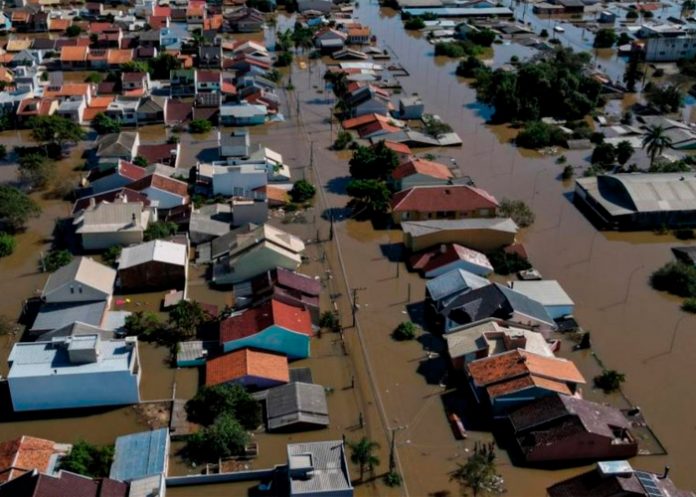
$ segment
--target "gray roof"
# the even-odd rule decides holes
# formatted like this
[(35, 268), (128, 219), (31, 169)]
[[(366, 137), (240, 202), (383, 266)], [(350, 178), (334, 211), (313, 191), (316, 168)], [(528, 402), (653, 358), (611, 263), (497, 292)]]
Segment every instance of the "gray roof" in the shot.
[(107, 301), (95, 301), (97, 302), (75, 303), (47, 303), (42, 305), (32, 326), (31, 331), (55, 330), (78, 321), (88, 325), (99, 327), (107, 307)]
[(156, 430), (121, 436), (116, 439), (114, 457), (109, 476), (110, 478), (127, 482), (133, 480), (150, 476), (163, 474), (167, 465), (169, 442), (169, 435), (167, 427)]
[(696, 210), (696, 176), (692, 173), (626, 173), (602, 175), (596, 177), (578, 178), (577, 183), (582, 187), (613, 216), (643, 212), (689, 211)]
[(313, 383), (313, 378), (312, 373), (310, 368), (306, 367), (302, 367), (298, 368), (289, 368), (290, 381), (292, 382)]
[(443, 230), (476, 230), (485, 229), (513, 233), (517, 233), (518, 227), (511, 218), (481, 218), (477, 219), (439, 220), (434, 220), (402, 222), (402, 230), (412, 236), (420, 236)]
[(108, 134), (99, 139), (97, 143), (97, 155), (101, 157), (129, 155), (132, 151), (137, 138), (138, 138), (138, 132), (122, 132), (116, 133)]
[(427, 282), (426, 287), (430, 296), (433, 300), (438, 301), (446, 297), (463, 292), (483, 287), (489, 285), (490, 281), (485, 278), (479, 276), (462, 269), (454, 269), (443, 274)]
[(294, 495), (327, 493), (325, 495), (333, 495), (329, 492), (346, 492), (339, 495), (352, 494), (352, 487), (346, 460), (344, 446), (342, 441), (321, 441), (304, 443), (288, 444), (287, 449), (290, 480), (290, 494)]
[(320, 385), (296, 382), (269, 389), (266, 394), (267, 426), (269, 430), (284, 429), (296, 424), (312, 424), (322, 426), (328, 426), (329, 422), (328, 409), (324, 388)]
[(252, 117), (262, 115), (266, 116), (267, 110), (263, 105), (242, 104), (226, 105), (228, 104), (220, 106), (220, 116), (232, 116), (237, 118)]
[(114, 331), (103, 329), (96, 326), (80, 322), (74, 322), (67, 325), (40, 335), (37, 339), (39, 341), (49, 341), (55, 338), (61, 338), (73, 336), (88, 335), (99, 335), (102, 340), (109, 340), (114, 338)]
[(140, 100), (139, 106), (137, 110), (142, 113), (151, 113), (160, 112), (164, 110), (166, 98), (155, 96), (149, 96), (151, 97), (146, 97)]
[(512, 284), (512, 289), (540, 303), (545, 306), (556, 306), (560, 305), (569, 306), (573, 306), (574, 302), (561, 286), (556, 280), (539, 280), (537, 281), (514, 281)]
[(548, 323), (553, 326), (555, 326), (554, 321), (541, 303), (507, 287), (502, 285), (496, 284), (496, 286), (505, 297), (514, 312), (528, 316), (540, 321)]
[(45, 285), (41, 297), (50, 299), (50, 293), (64, 286), (73, 284), (87, 286), (95, 289), (105, 294), (105, 298), (112, 294), (117, 271), (109, 267), (99, 263), (89, 257), (76, 257), (68, 264), (60, 268), (50, 275)]
[(79, 226), (76, 232), (79, 234), (86, 233), (95, 233), (123, 231), (143, 231), (148, 223), (150, 211), (145, 209), (142, 202), (131, 202), (125, 203), (117, 202), (112, 204), (103, 202), (92, 208), (86, 209), (82, 214), (76, 217), (74, 223)]

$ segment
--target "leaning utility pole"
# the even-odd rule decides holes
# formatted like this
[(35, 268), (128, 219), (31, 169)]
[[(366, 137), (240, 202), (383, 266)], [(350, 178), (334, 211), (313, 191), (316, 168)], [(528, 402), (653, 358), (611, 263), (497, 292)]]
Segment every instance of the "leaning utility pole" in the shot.
[(360, 287), (356, 288), (352, 288), (352, 327), (356, 327), (356, 314), (358, 306), (358, 291), (366, 290), (366, 288), (364, 287)]

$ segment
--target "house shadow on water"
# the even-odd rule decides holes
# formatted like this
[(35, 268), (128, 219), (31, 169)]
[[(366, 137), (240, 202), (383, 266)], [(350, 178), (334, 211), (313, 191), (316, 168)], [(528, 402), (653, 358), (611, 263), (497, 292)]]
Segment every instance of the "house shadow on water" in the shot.
[(399, 242), (397, 243), (388, 243), (380, 244), (380, 250), (382, 254), (388, 261), (393, 263), (405, 261), (407, 252), (405, 247), (403, 243)]

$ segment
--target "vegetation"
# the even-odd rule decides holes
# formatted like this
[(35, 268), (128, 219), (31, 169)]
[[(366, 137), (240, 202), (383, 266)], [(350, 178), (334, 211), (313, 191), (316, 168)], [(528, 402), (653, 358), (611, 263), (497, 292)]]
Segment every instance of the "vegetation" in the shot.
[(158, 314), (150, 311), (137, 311), (126, 317), (125, 324), (125, 329), (128, 336), (136, 336), (146, 341), (150, 340), (159, 335), (162, 330), (164, 329), (165, 325), (160, 319)]
[(574, 174), (574, 167), (571, 165), (566, 165), (563, 169), (562, 173), (561, 174), (561, 178), (564, 180), (569, 180), (573, 178)]
[(596, 387), (602, 389), (606, 393), (611, 393), (620, 390), (621, 384), (625, 382), (625, 375), (614, 370), (605, 370), (599, 375), (594, 377), (594, 383)]
[(632, 38), (628, 33), (624, 32), (622, 32), (618, 37), (618, 38), (616, 42), (617, 46), (621, 46), (629, 44), (632, 42)]
[(451, 479), (457, 481), (460, 485), (464, 494), (464, 489), (470, 489), (474, 497), (481, 495), (497, 495), (504, 492), (502, 477), (497, 473), (495, 461), (496, 457), (495, 450), (493, 444), (477, 444), (475, 446), (473, 455), (469, 456), (465, 464), (458, 464), (458, 469), (451, 473)]
[(71, 262), (73, 258), (72, 254), (66, 250), (51, 250), (42, 260), (41, 265), (44, 272), (53, 272), (64, 266), (65, 266)]
[(482, 47), (470, 41), (459, 41), (441, 42), (435, 43), (435, 56), (444, 56), (452, 58), (460, 58), (471, 55), (480, 55), (482, 52)]
[(456, 74), (461, 77), (470, 78), (475, 77), (477, 71), (485, 68), (485, 64), (481, 60), (474, 56), (471, 55), (460, 61), (456, 69)]
[(75, 122), (67, 118), (55, 114), (48, 116), (42, 116), (32, 117), (27, 124), (31, 131), (32, 138), (46, 147), (47, 154), (52, 157), (62, 155), (62, 150), (66, 143), (79, 141), (83, 139), (85, 135), (84, 130)]
[(648, 88), (646, 84), (647, 95), (646, 93), (646, 99), (650, 105), (654, 106), (660, 113), (676, 112), (683, 106), (684, 100), (684, 92), (675, 85), (667, 85), (663, 86), (651, 85)]
[(611, 28), (602, 28), (597, 31), (592, 47), (601, 49), (604, 48), (610, 48), (616, 43), (618, 38), (616, 32)]
[(634, 9), (629, 9), (626, 15), (626, 19), (630, 19), (629, 20), (633, 19), (637, 19), (639, 16), (638, 12)]
[(693, 229), (678, 229), (673, 231), (673, 234), (677, 239), (682, 240), (692, 240), (696, 238), (696, 234)]
[(266, 73), (265, 78), (275, 83), (279, 83), (281, 81), (282, 77), (282, 73), (276, 69), (272, 69)]
[(81, 27), (77, 25), (74, 24), (69, 26), (68, 27), (65, 31), (66, 36), (71, 37), (78, 37), (83, 31)]
[(303, 203), (309, 202), (313, 199), (316, 194), (316, 189), (314, 185), (304, 179), (300, 179), (294, 183), (292, 189), (288, 192), (293, 202), (302, 204)]
[(532, 225), (535, 220), (535, 215), (529, 206), (523, 200), (512, 200), (504, 198), (500, 203), (499, 208), (499, 214), (503, 217), (510, 217), (519, 227), (527, 227)]
[(189, 124), (189, 130), (191, 133), (198, 134), (206, 133), (210, 132), (212, 128), (212, 124), (209, 120), (203, 119), (193, 119)]
[(103, 75), (99, 73), (90, 73), (85, 79), (86, 84), (87, 83), (93, 83), (97, 84), (102, 82), (103, 80)]
[(34, 152), (21, 155), (18, 160), (19, 167), (18, 168), (20, 180), (28, 185), (32, 188), (39, 189), (45, 188), (55, 175), (55, 169), (54, 164), (43, 155), (39, 153)]
[(340, 331), (340, 324), (338, 315), (332, 311), (326, 311), (321, 314), (319, 321), (319, 326), (322, 328), (329, 329), (333, 331)]
[(102, 259), (104, 263), (114, 267), (122, 251), (122, 247), (118, 245), (113, 245), (107, 249), (102, 255)]
[(110, 117), (103, 113), (98, 113), (95, 117), (92, 122), (92, 126), (96, 131), (100, 135), (114, 133), (119, 133), (121, 130), (121, 123), (117, 120)]
[(144, 235), (145, 241), (149, 241), (157, 239), (162, 239), (167, 238), (176, 234), (178, 227), (176, 223), (164, 221), (157, 221), (150, 224), (145, 231)]
[(181, 61), (169, 53), (163, 52), (149, 62), (149, 73), (153, 79), (168, 79), (170, 76), (170, 71), (181, 68)]
[(424, 129), (425, 133), (437, 139), (448, 133), (452, 132), (452, 128), (449, 124), (445, 123), (435, 117), (428, 115), (423, 116)]
[(392, 194), (387, 185), (384, 181), (373, 179), (354, 179), (349, 182), (346, 189), (347, 194), (352, 198), (347, 205), (354, 210), (356, 218), (372, 218), (387, 213), (390, 208), (391, 198)]
[(114, 447), (110, 445), (104, 446), (98, 446), (90, 444), (82, 440), (78, 440), (73, 446), (68, 454), (60, 459), (59, 468), (63, 470), (94, 478), (108, 477), (114, 454)]
[(653, 167), (656, 157), (662, 154), (665, 148), (670, 148), (672, 144), (671, 138), (666, 133), (664, 129), (660, 125), (649, 126), (643, 139), (642, 146), (650, 158), (650, 166)]
[(379, 444), (363, 436), (358, 442), (348, 442), (348, 446), (351, 451), (351, 461), (355, 464), (359, 466), (359, 481), (363, 480), (365, 471), (372, 472), (376, 466), (380, 465), (380, 459), (373, 453), (379, 448)]
[(496, 274), (505, 275), (513, 274), (525, 270), (529, 269), (533, 266), (524, 258), (514, 252), (508, 253), (502, 248), (489, 254), (488, 257), (493, 267)]
[(392, 336), (395, 340), (402, 341), (413, 340), (417, 337), (418, 333), (418, 328), (412, 321), (406, 321), (399, 324), (395, 330), (393, 331)]
[(395, 471), (390, 471), (384, 475), (383, 482), (389, 487), (396, 487), (401, 485), (402, 479), (400, 475)]
[(630, 159), (634, 153), (634, 149), (632, 145), (627, 140), (622, 140), (617, 144), (615, 149), (616, 155), (616, 161), (622, 166), (626, 164)]
[(586, 70), (591, 56), (586, 53), (575, 53), (569, 48), (557, 48), (552, 55), (544, 59), (520, 63), (516, 71), (482, 69), (476, 72), (475, 84), (479, 101), (495, 107), (493, 122), (530, 121), (538, 120), (542, 117), (549, 116), (559, 119), (579, 119), (585, 116), (599, 104), (601, 85), (586, 74)]
[(1, 144), (0, 145), (0, 160), (2, 160), (6, 159), (7, 155), (7, 149), (5, 145)]
[(28, 220), (33, 217), (37, 217), (41, 213), (41, 209), (27, 194), (16, 188), (11, 186), (0, 185), (0, 224), (6, 231), (15, 232), (24, 228)]
[(10, 234), (2, 232), (0, 232), (0, 257), (5, 257), (10, 255), (13, 253), (16, 246), (16, 241), (14, 237)]
[(599, 143), (594, 149), (592, 153), (591, 160), (591, 164), (596, 164), (606, 169), (612, 166), (616, 160), (616, 156), (617, 152), (615, 147), (609, 143)]
[(625, 74), (624, 72), (623, 80), (629, 92), (635, 92), (637, 82), (641, 79), (642, 73), (640, 62), (640, 54), (636, 51), (632, 51), (629, 55), (629, 59), (626, 65)]
[(466, 34), (466, 39), (476, 45), (483, 47), (490, 47), (495, 40), (496, 36), (495, 32), (488, 28), (484, 28), (477, 31), (473, 31)]
[(347, 131), (341, 130), (337, 133), (337, 137), (333, 145), (333, 150), (344, 150), (353, 140), (351, 133)]
[(259, 402), (252, 397), (241, 385), (220, 384), (222, 385), (205, 386), (198, 390), (195, 396), (186, 403), (186, 411), (189, 420), (206, 426), (211, 425), (219, 415), (232, 415), (246, 429), (256, 429), (261, 422), (261, 410)]
[(669, 262), (652, 274), (650, 281), (651, 285), (655, 290), (664, 291), (682, 297), (696, 297), (696, 267), (682, 262)]
[(183, 338), (191, 338), (195, 336), (200, 326), (212, 318), (202, 307), (198, 302), (193, 301), (181, 300), (168, 312), (170, 326)]
[(279, 54), (274, 64), (277, 67), (287, 67), (291, 65), (293, 58), (292, 53), (288, 51), (284, 51)]
[(536, 149), (551, 146), (566, 146), (566, 135), (558, 126), (547, 124), (541, 121), (531, 121), (526, 123), (523, 129), (516, 137), (515, 142), (519, 147), (531, 149)]
[(693, 298), (688, 298), (682, 303), (681, 308), (684, 311), (690, 313), (696, 313), (696, 298), (691, 297)]
[(208, 461), (215, 461), (221, 458), (242, 454), (250, 438), (248, 434), (235, 417), (229, 414), (220, 414), (211, 425), (205, 427), (192, 435), (188, 438), (185, 452), (190, 459), (201, 462)]
[(355, 149), (352, 157), (349, 162), (350, 175), (355, 179), (376, 179), (385, 181), (389, 179), (393, 171), (399, 163), (398, 156), (394, 151), (387, 147), (383, 140), (371, 147), (360, 146)]
[(692, 166), (685, 161), (671, 161), (673, 162), (666, 161), (656, 160), (649, 168), (647, 172), (652, 173), (667, 173), (684, 172), (688, 172), (692, 171)]
[(403, 27), (407, 30), (420, 30), (425, 28), (425, 22), (422, 18), (418, 16), (414, 16), (406, 20)]
[(148, 160), (141, 156), (137, 156), (132, 160), (133, 164), (144, 168), (148, 166)]

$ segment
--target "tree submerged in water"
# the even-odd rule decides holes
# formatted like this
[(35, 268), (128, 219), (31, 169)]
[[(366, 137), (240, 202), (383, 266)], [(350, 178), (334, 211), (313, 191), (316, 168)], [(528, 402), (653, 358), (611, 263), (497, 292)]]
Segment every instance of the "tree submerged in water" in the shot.
[(495, 461), (496, 457), (494, 445), (492, 443), (488, 444), (479, 444), (477, 443), (474, 448), (474, 453), (467, 460), (465, 464), (459, 464), (459, 468), (451, 473), (451, 479), (456, 481), (462, 486), (462, 495), (468, 495), (467, 490), (471, 490), (473, 497), (483, 496), (498, 495), (505, 491), (503, 478), (497, 473)]

